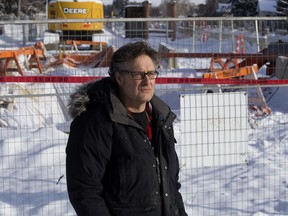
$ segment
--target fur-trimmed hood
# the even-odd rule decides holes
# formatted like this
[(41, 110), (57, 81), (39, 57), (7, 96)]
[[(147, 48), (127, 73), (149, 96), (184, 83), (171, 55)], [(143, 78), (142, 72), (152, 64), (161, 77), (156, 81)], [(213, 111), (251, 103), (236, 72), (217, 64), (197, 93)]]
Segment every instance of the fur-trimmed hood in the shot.
[(87, 93), (87, 89), (92, 85), (92, 82), (77, 87), (76, 91), (70, 95), (70, 99), (68, 103), (68, 110), (70, 115), (74, 118), (80, 115), (81, 113), (86, 111), (86, 105), (89, 103), (90, 99)]
[(68, 104), (68, 109), (69, 113), (73, 119), (80, 115), (82, 113), (86, 111), (89, 105), (92, 101), (95, 102), (105, 103), (105, 96), (106, 98), (107, 94), (105, 91), (105, 80), (110, 79), (111, 78), (103, 78), (105, 79), (90, 82), (79, 86), (75, 89), (74, 93), (71, 94), (70, 97)]

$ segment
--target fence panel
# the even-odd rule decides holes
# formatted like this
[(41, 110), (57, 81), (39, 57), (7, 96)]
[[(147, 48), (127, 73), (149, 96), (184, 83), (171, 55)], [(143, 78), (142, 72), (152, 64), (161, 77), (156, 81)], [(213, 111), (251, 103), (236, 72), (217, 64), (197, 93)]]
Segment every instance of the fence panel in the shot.
[[(157, 79), (156, 94), (167, 103), (177, 115), (174, 126), (177, 150), (181, 167), (180, 174), (181, 190), (188, 215), (288, 215), (287, 178), (288, 103), (287, 92), (287, 71), (288, 59), (287, 18), (256, 17), (250, 18), (193, 18), (105, 19), (103, 32), (91, 35), (91, 41), (74, 40), (73, 35), (69, 35), (64, 39), (59, 33), (46, 31), (50, 23), (61, 24), (65, 22), (75, 22), (75, 20), (26, 20), (0, 21), (0, 124), (0, 177), (2, 184), (0, 191), (0, 215), (76, 215), (69, 202), (66, 188), (65, 151), (71, 120), (67, 108), (67, 102), (75, 87), (91, 80), (97, 80), (108, 75), (108, 67), (111, 56), (116, 49), (128, 42), (142, 40), (149, 42), (159, 53), (161, 60), (160, 75)], [(168, 29), (172, 22), (176, 22), (176, 29)], [(126, 36), (125, 26), (129, 26), (129, 34)], [(136, 38), (130, 32), (134, 30), (138, 32)], [(139, 32), (144, 32), (143, 37), (139, 36)], [(144, 26), (149, 28), (143, 31)]]

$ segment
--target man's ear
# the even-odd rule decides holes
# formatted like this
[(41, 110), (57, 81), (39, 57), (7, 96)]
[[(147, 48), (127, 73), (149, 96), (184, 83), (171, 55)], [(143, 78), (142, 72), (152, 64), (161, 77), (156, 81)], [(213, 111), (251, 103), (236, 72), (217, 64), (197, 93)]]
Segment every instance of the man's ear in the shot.
[(116, 72), (115, 75), (115, 79), (119, 86), (121, 86), (123, 84), (124, 78), (119, 72)]

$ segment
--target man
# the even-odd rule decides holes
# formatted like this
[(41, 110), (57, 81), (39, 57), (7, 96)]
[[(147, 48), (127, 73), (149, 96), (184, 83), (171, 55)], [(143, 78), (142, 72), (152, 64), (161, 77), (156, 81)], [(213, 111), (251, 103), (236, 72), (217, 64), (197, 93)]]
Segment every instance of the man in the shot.
[(159, 63), (156, 51), (143, 42), (138, 42), (125, 45), (117, 50), (112, 57), (109, 71), (110, 77), (81, 86), (71, 97), (69, 108), (70, 112), (74, 119), (72, 123), (66, 151), (67, 155), (66, 166), (69, 198), (78, 216), (186, 216), (181, 194), (179, 193), (180, 185), (178, 181), (179, 165), (175, 149), (175, 141), (172, 123), (176, 117), (169, 107), (154, 94), (155, 86), (155, 80), (158, 75), (157, 70)]

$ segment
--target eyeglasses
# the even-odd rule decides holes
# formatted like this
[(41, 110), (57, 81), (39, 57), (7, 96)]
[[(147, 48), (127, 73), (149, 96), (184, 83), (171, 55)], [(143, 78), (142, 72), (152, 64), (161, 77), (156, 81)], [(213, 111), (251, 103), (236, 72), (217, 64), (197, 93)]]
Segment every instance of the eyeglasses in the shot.
[(157, 78), (157, 77), (159, 73), (159, 72), (155, 70), (153, 71), (144, 72), (138, 71), (132, 71), (124, 70), (120, 70), (120, 72), (124, 72), (130, 74), (134, 80), (143, 80), (145, 78), (146, 74), (150, 80), (152, 80), (156, 78)]

